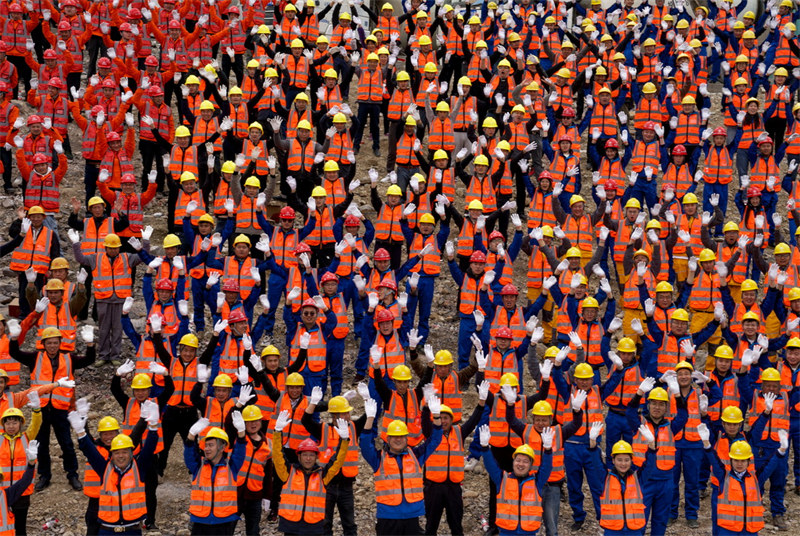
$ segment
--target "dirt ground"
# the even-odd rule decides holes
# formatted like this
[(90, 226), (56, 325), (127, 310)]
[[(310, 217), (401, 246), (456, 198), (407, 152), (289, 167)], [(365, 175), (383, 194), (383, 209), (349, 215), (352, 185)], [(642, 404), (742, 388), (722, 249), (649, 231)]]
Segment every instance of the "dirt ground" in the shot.
[[(55, 518), (59, 521), (56, 527), (45, 532), (70, 536), (85, 533), (83, 518), (87, 499), (82, 493), (71, 491), (60, 468), (60, 451), (53, 436), (51, 443), (54, 468), (52, 486), (33, 496), (29, 519), (29, 534), (43, 533), (42, 524)], [(188, 535), (188, 506), (190, 478), (182, 460), (182, 445), (176, 441), (170, 453), (168, 469), (163, 482), (158, 489), (159, 505), (157, 519), (158, 530), (149, 531), (149, 536), (168, 535)], [(457, 289), (445, 266), (434, 294), (430, 340), (436, 348), (456, 349), (458, 326), (454, 306)], [(95, 424), (100, 417), (108, 414), (121, 417), (122, 411), (109, 392), (109, 384), (114, 371), (111, 366), (84, 369), (78, 373), (77, 397), (88, 397), (92, 404), (90, 423)], [(68, 249), (69, 242), (66, 236), (69, 199), (73, 196), (83, 200), (83, 160), (79, 152), (81, 133), (73, 123), (70, 130), (75, 156), (62, 186), (62, 212), (59, 216), (62, 248)], [(488, 514), (487, 477), (485, 473), (468, 473), (464, 487), (465, 502), (464, 529), (466, 534), (481, 534), (479, 518)], [(369, 467), (362, 462), (361, 476), (356, 484), (356, 512), (360, 535), (374, 532), (374, 492)], [(358, 177), (363, 182), (355, 198), (363, 212), (369, 216), (375, 215), (369, 203), (369, 181), (366, 170), (374, 166), (384, 176), (387, 141), (382, 139), (382, 157), (375, 158), (365, 138), (362, 150), (358, 157)], [(145, 223), (154, 227), (153, 244), (159, 244), (166, 232), (166, 196), (159, 195), (147, 209)], [(0, 286), (0, 303), (7, 304), (18, 293), (16, 280), (7, 269), (6, 258)], [(14, 208), (21, 205), (21, 197), (0, 196), (0, 223), (7, 225), (14, 219)], [(354, 372), (352, 366), (357, 349), (349, 339), (345, 357), (345, 387), (349, 388)], [(586, 488), (587, 522), (580, 534), (600, 534), (600, 529), (593, 518), (593, 508)], [(800, 521), (793, 519), (794, 507), (800, 505), (800, 498), (790, 492), (786, 497), (790, 530), (800, 530)], [(524, 289), (527, 257), (522, 253), (516, 261), (515, 282), (520, 289)], [(701, 528), (698, 534), (710, 534), (709, 498), (701, 502)], [(570, 535), (571, 514), (567, 503), (561, 507), (560, 535)], [(590, 204), (591, 173), (584, 152), (583, 159), (584, 195)], [(137, 291), (139, 298), (131, 314), (140, 329), (144, 322), (144, 303)], [(666, 532), (671, 535), (685, 534), (687, 526), (682, 518)], [(713, 97), (715, 113), (712, 117), (712, 127), (723, 124), (719, 112), (719, 95)], [(278, 321), (275, 332), (275, 343), (283, 350), (283, 323)], [(465, 408), (473, 408), (478, 398), (472, 388), (466, 395)], [(264, 535), (276, 533), (276, 525), (267, 524), (264, 518), (262, 525)], [(133, 347), (127, 339), (123, 343), (123, 354), (133, 358)], [(733, 199), (735, 191), (730, 190), (729, 215), (736, 211)], [(782, 193), (779, 206), (784, 214), (786, 194)], [(439, 534), (450, 533), (443, 519)], [(526, 390), (533, 389), (530, 377), (525, 375)], [(358, 399), (355, 414), (361, 414), (361, 403)], [(200, 335), (203, 342), (211, 336), (208, 332)], [(139, 173), (142, 166), (138, 157), (135, 164)], [(243, 523), (239, 523), (237, 534), (243, 534)], [(389, 186), (383, 183), (379, 187), (382, 193)], [(68, 253), (73, 269), (78, 268)], [(718, 92), (720, 88), (711, 86), (711, 92)], [(335, 530), (340, 533), (341, 527), (335, 522)], [(457, 230), (453, 229), (450, 236), (456, 236)], [(769, 524), (765, 534), (773, 529)], [(30, 110), (22, 103), (23, 110)], [(256, 348), (263, 347), (263, 340)]]

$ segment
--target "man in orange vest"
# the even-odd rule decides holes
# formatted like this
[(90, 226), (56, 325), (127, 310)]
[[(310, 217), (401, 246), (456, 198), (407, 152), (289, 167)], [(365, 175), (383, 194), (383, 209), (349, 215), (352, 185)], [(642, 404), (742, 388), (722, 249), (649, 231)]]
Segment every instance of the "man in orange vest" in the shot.
[[(36, 275), (35, 283), (37, 290), (41, 290), (44, 285), (45, 279), (51, 260), (61, 256), (61, 246), (54, 226), (45, 225), (46, 220), (44, 209), (38, 205), (28, 208), (27, 217), (23, 217), (20, 234), (22, 238), (21, 242), (11, 253), (11, 262), (8, 267), (17, 274), (17, 279), (19, 283), (19, 297), (25, 296), (25, 289), (28, 285), (26, 270), (32, 268)], [(30, 310), (27, 300), (21, 299), (19, 304), (21, 316), (27, 316)]]
[(365, 400), (365, 411), (367, 418), (359, 441), (362, 451), (362, 455), (374, 472), (377, 508), (375, 533), (380, 536), (388, 536), (400, 534), (420, 534), (419, 517), (425, 514), (424, 497), (423, 469), (427, 461), (434, 453), (442, 440), (442, 429), (440, 417), (441, 401), (433, 394), (428, 401), (428, 407), (433, 420), (432, 431), (427, 440), (414, 447), (409, 447), (408, 438), (408, 428), (405, 422), (398, 420), (391, 421), (386, 429), (387, 438), (382, 450), (378, 451), (375, 445), (377, 430), (375, 426), (375, 419), (377, 412), (377, 403), (371, 399)]
[(150, 468), (155, 464), (153, 457), (158, 442), (159, 418), (157, 405), (142, 412), (141, 418), (146, 421), (148, 433), (139, 453), (135, 456), (133, 439), (124, 434), (118, 434), (111, 440), (108, 458), (101, 453), (86, 431), (87, 416), (77, 411), (69, 412), (69, 424), (78, 436), (79, 447), (86, 457), (91, 468), (100, 478), (99, 509), (97, 520), (103, 533), (113, 534), (142, 535), (141, 526), (146, 514), (145, 499), (145, 476)]
[[(325, 523), (328, 498), (327, 486), (339, 473), (345, 463), (349, 450), (351, 426), (345, 419), (337, 419), (334, 428), (340, 440), (332, 457), (329, 451), (321, 453), (317, 442), (310, 438), (303, 440), (296, 448), (298, 463), (288, 463), (283, 453), (282, 438), (282, 431), (292, 420), (288, 410), (283, 410), (277, 419), (272, 439), (273, 449), (273, 463), (277, 477), (284, 483), (281, 495), (278, 529), (286, 534), (322, 534)], [(321, 454), (328, 460), (323, 467), (317, 462)]]
[(184, 447), (184, 460), (192, 476), (191, 499), (189, 511), (193, 534), (211, 536), (232, 536), (239, 518), (237, 503), (237, 487), (236, 483), (246, 455), (247, 447), (245, 436), (245, 425), (241, 414), (237, 411), (233, 419), (237, 432), (237, 438), (229, 455), (228, 453), (230, 441), (227, 433), (218, 427), (211, 427), (205, 435), (202, 448), (196, 438), (208, 425), (208, 420), (199, 419), (190, 429), (189, 435)]
[[(100, 526), (98, 518), (100, 489), (102, 483), (101, 478), (92, 468), (88, 461), (84, 471), (83, 492), (89, 499), (84, 517), (87, 529), (87, 536), (98, 536)], [(112, 440), (120, 433), (120, 427), (116, 418), (109, 416), (105, 416), (98, 421), (96, 438), (90, 437), (91, 442), (95, 445), (100, 455), (109, 460)], [(89, 409), (89, 405), (84, 398), (76, 401), (77, 411), (82, 412)], [(140, 443), (141, 437), (145, 427), (137, 425), (137, 429), (134, 433), (134, 443)]]
[(359, 151), (364, 130), (368, 117), (373, 150), (376, 157), (380, 157), (380, 133), (379, 124), (384, 88), (383, 72), (379, 67), (379, 58), (377, 54), (371, 53), (367, 56), (366, 69), (356, 68), (359, 76), (357, 101), (359, 105), (357, 120), (357, 126), (353, 138), (353, 151), (357, 155)]

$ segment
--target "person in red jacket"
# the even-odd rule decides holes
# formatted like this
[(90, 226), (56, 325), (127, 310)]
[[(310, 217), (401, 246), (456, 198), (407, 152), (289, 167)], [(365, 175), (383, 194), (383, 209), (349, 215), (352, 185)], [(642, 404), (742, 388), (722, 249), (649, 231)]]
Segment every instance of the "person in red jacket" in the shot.
[(35, 206), (41, 206), (47, 216), (46, 225), (54, 230), (58, 228), (53, 216), (59, 213), (60, 199), (59, 186), (68, 168), (68, 162), (61, 142), (57, 140), (54, 145), (58, 158), (58, 164), (55, 170), (52, 169), (52, 161), (50, 156), (37, 152), (32, 159), (33, 166), (29, 166), (23, 155), (23, 149), (17, 149), (17, 164), (24, 183), (24, 206), (29, 209)]

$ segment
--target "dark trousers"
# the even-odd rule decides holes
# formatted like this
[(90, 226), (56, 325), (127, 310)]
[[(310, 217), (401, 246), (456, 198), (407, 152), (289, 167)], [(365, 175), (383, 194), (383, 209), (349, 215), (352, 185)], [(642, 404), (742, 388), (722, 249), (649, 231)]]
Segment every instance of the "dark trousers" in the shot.
[(0, 162), (2, 162), (3, 168), (3, 184), (5, 189), (7, 190), (13, 187), (11, 180), (12, 172), (12, 160), (11, 151), (7, 150), (3, 147), (0, 147)]
[(241, 85), (243, 78), (243, 71), (244, 67), (243, 62), (243, 54), (235, 54), (233, 61), (225, 52), (222, 56), (221, 65), (223, 72), (227, 78), (230, 78), (230, 72), (232, 69), (237, 79), (236, 85)]
[(98, 536), (100, 525), (98, 518), (99, 508), (99, 498), (89, 498), (86, 511), (84, 516), (87, 529), (86, 532), (86, 536)]
[(398, 242), (382, 240), (376, 240), (375, 245), (375, 251), (381, 248), (386, 249), (390, 256), (390, 266), (392, 270), (398, 270), (402, 263), (402, 256), (403, 242)]
[(166, 174), (164, 169), (162, 157), (163, 153), (158, 142), (149, 140), (140, 140), (139, 147), (142, 157), (142, 173), (141, 177), (142, 191), (146, 190), (149, 184), (148, 175), (152, 169), (154, 161), (157, 169), (157, 183), (159, 191), (163, 191)]
[(376, 526), (376, 536), (418, 536), (422, 533), (419, 524), (419, 517), (405, 519), (377, 519)]
[(67, 419), (68, 410), (55, 409), (49, 404), (42, 408), (42, 424), (36, 438), (39, 442), (38, 457), (38, 475), (48, 480), (52, 478), (50, 447), (50, 433), (52, 428), (62, 452), (63, 468), (68, 478), (78, 477), (78, 464), (71, 433), (71, 428)]
[(87, 74), (87, 79), (96, 73), (96, 64), (99, 57), (106, 55), (106, 48), (101, 37), (93, 35), (86, 44), (86, 49), (89, 55), (89, 64)]
[(240, 496), (238, 501), (239, 509), (239, 514), (244, 517), (245, 525), (245, 536), (260, 536), (259, 527), (262, 515), (261, 500), (257, 499), (244, 499)]
[(167, 463), (169, 453), (176, 434), (179, 434), (185, 443), (188, 436), (189, 429), (197, 420), (197, 411), (194, 407), (186, 408), (182, 408), (174, 406), (167, 406), (162, 417), (162, 425), (164, 449), (160, 454), (158, 460), (158, 473), (163, 476)]
[[(30, 82), (32, 73), (31, 69), (25, 61), (25, 58), (21, 56), (14, 56), (8, 55), (7, 58), (15, 67), (17, 71), (19, 79), (22, 81), (25, 89), (25, 94), (27, 97), (27, 93), (30, 89)], [(14, 99), (18, 98), (18, 86), (13, 88)]]
[(160, 453), (155, 455), (147, 471), (145, 479), (146, 507), (146, 518), (145, 523), (149, 526), (155, 524), (157, 508), (158, 504), (157, 495), (158, 480), (159, 474), (158, 470)]
[(324, 523), (324, 534), (333, 534), (334, 511), (334, 507), (338, 509), (342, 528), (344, 536), (355, 536), (358, 534), (354, 514), (354, 500), (353, 483), (352, 479), (342, 479), (341, 483), (333, 481), (327, 486), (326, 493), (326, 513)]
[[(20, 318), (26, 317), (31, 311), (28, 301), (25, 297), (25, 290), (28, 284), (26, 276), (24, 272), (18, 272), (19, 298)], [(34, 283), (38, 291), (41, 291), (45, 283), (45, 275), (37, 273), (35, 282)]]
[(216, 524), (206, 524), (194, 523), (192, 527), (191, 536), (232, 536), (234, 532), (236, 524), (236, 520), (224, 523)]
[(312, 256), (311, 261), (312, 267), (321, 268), (325, 268), (329, 266), (335, 254), (335, 246), (332, 244), (328, 245), (316, 246), (312, 247)]
[(28, 512), (30, 504), (30, 494), (19, 498), (15, 504), (11, 508), (15, 518), (15, 532), (16, 536), (27, 536), (27, 526)]
[(85, 202), (88, 204), (89, 199), (95, 196), (97, 189), (97, 182), (99, 175), (99, 161), (93, 160), (86, 160), (85, 163), (84, 175), (85, 193)]
[(425, 534), (435, 536), (438, 532), (441, 516), (445, 513), (451, 536), (460, 536), (464, 534), (462, 526), (463, 510), (463, 498), (461, 484), (448, 481), (440, 483), (424, 480), (424, 495), (426, 518)]
[(386, 168), (387, 172), (394, 170), (396, 161), (397, 147), (398, 139), (400, 139), (402, 135), (404, 126), (402, 125), (400, 121), (391, 121), (389, 126)]
[(380, 132), (379, 128), (380, 108), (380, 103), (373, 103), (359, 102), (358, 116), (358, 128), (355, 133), (353, 142), (354, 150), (358, 150), (360, 147), (364, 129), (368, 115), (370, 119), (369, 125), (370, 129), (370, 133), (373, 139), (372, 144), (373, 149), (376, 150), (380, 148)]

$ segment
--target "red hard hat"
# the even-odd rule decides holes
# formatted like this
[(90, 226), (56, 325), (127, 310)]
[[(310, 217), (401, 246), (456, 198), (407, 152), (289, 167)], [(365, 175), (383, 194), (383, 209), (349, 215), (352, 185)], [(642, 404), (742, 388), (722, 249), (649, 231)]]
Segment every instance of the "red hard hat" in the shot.
[(355, 216), (351, 214), (352, 215), (348, 215), (345, 219), (344, 226), (347, 227), (359, 227), (361, 223), (360, 219)]
[(387, 250), (383, 248), (380, 248), (374, 252), (373, 260), (378, 261), (389, 261), (390, 259), (390, 255)]
[(295, 252), (297, 255), (304, 253), (311, 253), (311, 248), (304, 242), (299, 242), (296, 247)]
[(158, 62), (157, 58), (153, 55), (148, 55), (145, 59), (145, 65), (148, 66), (158, 66)]
[(132, 30), (132, 26), (127, 22), (125, 22), (119, 25), (119, 31), (124, 31), (131, 32)]
[(618, 149), (619, 145), (616, 139), (612, 138), (607, 140), (605, 144), (605, 148), (614, 148)]
[(515, 296), (519, 294), (519, 292), (516, 286), (510, 283), (505, 285), (502, 289), (500, 294), (503, 295), (513, 295)]
[(16, 3), (12, 3), (7, 10), (11, 13), (22, 13), (23, 11), (21, 5), (15, 2)]
[(392, 322), (394, 319), (394, 315), (391, 310), (387, 309), (381, 309), (375, 316), (375, 320), (380, 323), (383, 322)]
[(240, 14), (240, 9), (237, 7), (239, 6), (230, 6), (229, 8), (228, 6), (227, 13), (230, 14)]
[(55, 50), (51, 49), (48, 49), (44, 51), (44, 55), (43, 56), (45, 60), (51, 59), (53, 60), (57, 59), (58, 55)]
[(53, 77), (48, 80), (48, 86), (54, 87), (59, 89), (63, 88), (63, 84), (60, 78), (57, 77)]
[(761, 196), (762, 194), (761, 190), (756, 186), (750, 186), (747, 190), (746, 194), (748, 198), (757, 197)]
[(562, 117), (575, 117), (576, 113), (574, 109), (570, 107), (564, 107), (562, 111)]
[(130, 173), (126, 173), (121, 176), (120, 183), (131, 183), (135, 184), (136, 183), (136, 179), (134, 175)]
[(121, 141), (121, 139), (120, 135), (116, 132), (112, 131), (107, 136), (107, 142), (120, 141)]
[(548, 179), (552, 181), (552, 174), (547, 170), (543, 170), (539, 175), (539, 180), (544, 179)]
[(232, 278), (226, 278), (223, 282), (221, 289), (224, 292), (239, 292), (240, 288), (239, 284), (237, 280)]
[(70, 7), (68, 6), (74, 7), (78, 7), (78, 2), (75, 0), (65, 0), (62, 4), (61, 3), (62, 7)]
[(681, 155), (685, 156), (687, 155), (687, 151), (684, 145), (680, 144), (674, 147), (672, 151), (672, 155)]
[(110, 59), (106, 57), (103, 57), (98, 60), (97, 64), (99, 68), (109, 69), (112, 67), (112, 63)]
[(643, 126), (643, 130), (650, 130), (655, 131), (656, 125), (656, 123), (652, 121), (646, 121)]
[(662, 184), (662, 191), (671, 190), (675, 191), (675, 187), (674, 183), (668, 183), (666, 182)]
[(497, 230), (495, 230), (489, 235), (488, 239), (490, 243), (493, 239), (498, 239), (505, 240), (505, 238), (502, 233)]
[(142, 15), (141, 10), (135, 7), (133, 7), (128, 10), (128, 18), (129, 20), (142, 18)]
[(279, 213), (279, 218), (286, 220), (295, 220), (295, 212), (292, 207), (286, 206), (281, 209)]
[(763, 144), (773, 144), (773, 139), (770, 137), (768, 136), (766, 137), (760, 141), (758, 143), (759, 146)]
[(112, 78), (108, 78), (102, 81), (101, 88), (105, 88), (116, 89), (117, 85), (114, 80), (110, 79)]
[(45, 164), (50, 162), (50, 158), (44, 154), (42, 153), (36, 153), (33, 157), (33, 163), (34, 165), (41, 164)]
[(4, 41), (0, 41), (0, 52), (8, 52), (11, 48), (11, 46)]
[(157, 281), (156, 286), (156, 290), (170, 290), (170, 291), (174, 290), (174, 285), (172, 280), (167, 278), (162, 278)]
[(384, 278), (379, 284), (377, 288), (387, 288), (395, 292), (397, 291), (397, 286), (395, 282), (391, 279), (389, 278)]
[(319, 448), (317, 442), (310, 438), (307, 438), (300, 442), (295, 452), (310, 452), (319, 453)]
[(91, 113), (93, 117), (96, 117), (100, 112), (104, 112), (104, 109), (102, 105), (94, 105), (91, 109)]
[(148, 90), (148, 95), (151, 97), (159, 96), (163, 96), (164, 95), (164, 91), (161, 87), (157, 85), (152, 85)]
[(228, 323), (231, 324), (239, 322), (246, 322), (247, 318), (242, 308), (237, 308), (230, 312), (228, 319)]
[(335, 274), (331, 272), (326, 272), (321, 276), (320, 281), (321, 283), (325, 283), (329, 281), (333, 281), (338, 282), (338, 276)]
[(513, 333), (511, 329), (508, 327), (504, 326), (500, 328), (499, 328), (497, 332), (495, 337), (497, 338), (512, 339), (513, 337)]
[(486, 261), (486, 254), (479, 250), (475, 250), (471, 255), (469, 260), (470, 262), (479, 263), (485, 263)]
[(57, 29), (59, 31), (69, 31), (73, 30), (71, 25), (68, 21), (64, 20), (63, 20), (58, 24)]
[(565, 133), (560, 136), (558, 141), (560, 142), (565, 141), (572, 142), (573, 140), (571, 136), (571, 135)]
[(725, 127), (718, 127), (716, 128), (715, 128), (712, 135), (715, 136), (727, 136), (727, 132)]
[(609, 179), (604, 184), (604, 188), (608, 191), (612, 191), (610, 190), (616, 191), (618, 187), (617, 182), (613, 179)]
[(317, 306), (316, 304), (312, 298), (308, 298), (303, 301), (303, 302), (301, 306), (302, 308), (309, 307), (313, 307), (317, 310)]
[(169, 21), (168, 25), (168, 29), (181, 29), (181, 23), (178, 21), (173, 19)]
[(43, 121), (41, 117), (42, 116), (37, 115), (33, 115), (29, 116), (27, 120), (27, 125), (30, 126), (34, 124), (41, 124)]
[(9, 90), (8, 84), (6, 82), (2, 81), (0, 81), (0, 93), (8, 92)]

